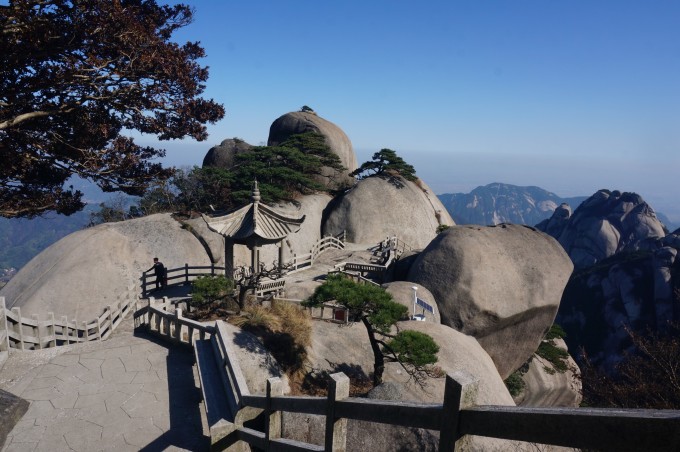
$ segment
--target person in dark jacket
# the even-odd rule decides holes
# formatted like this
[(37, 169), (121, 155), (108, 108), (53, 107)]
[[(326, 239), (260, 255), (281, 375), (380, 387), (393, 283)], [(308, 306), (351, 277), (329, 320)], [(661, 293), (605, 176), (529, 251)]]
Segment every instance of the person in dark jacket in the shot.
[(146, 272), (153, 270), (156, 277), (156, 289), (165, 288), (167, 283), (166, 274), (166, 269), (162, 262), (161, 263), (157, 257), (153, 259), (155, 264)]

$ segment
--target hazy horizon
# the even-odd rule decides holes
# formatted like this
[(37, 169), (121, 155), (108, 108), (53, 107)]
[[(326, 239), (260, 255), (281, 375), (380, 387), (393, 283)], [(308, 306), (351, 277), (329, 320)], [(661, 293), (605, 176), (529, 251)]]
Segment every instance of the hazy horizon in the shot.
[(177, 42), (200, 41), (208, 56), (201, 61), (211, 69), (205, 96), (225, 104), (227, 116), (208, 128), (211, 137), (203, 143), (189, 142), (161, 143), (140, 139), (168, 149), (168, 165), (200, 165), (207, 150), (227, 138), (239, 137), (254, 145), (266, 144), (270, 124), (279, 116), (308, 104), (322, 117), (338, 125), (352, 141), (360, 163), (382, 148), (394, 149), (412, 165), (435, 193), (468, 192), (477, 186), (495, 182), (539, 186), (563, 197), (588, 196), (602, 188), (635, 192), (674, 221), (680, 221), (680, 207), (674, 198), (680, 190), (680, 49), (680, 3), (668, 1), (648, 3), (625, 1), (577, 2), (459, 2), (435, 1), (422, 4), (383, 1), (291, 4), (257, 1), (247, 2), (194, 1), (195, 22), (176, 33)]

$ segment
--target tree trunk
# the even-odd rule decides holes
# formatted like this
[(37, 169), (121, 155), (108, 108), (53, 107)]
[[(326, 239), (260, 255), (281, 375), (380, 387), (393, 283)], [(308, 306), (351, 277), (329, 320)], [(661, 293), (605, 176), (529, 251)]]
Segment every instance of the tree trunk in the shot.
[(384, 370), (384, 355), (375, 336), (375, 332), (367, 318), (368, 317), (362, 316), (362, 321), (367, 330), (371, 347), (374, 355), (374, 368), (373, 383), (374, 387), (381, 384)]

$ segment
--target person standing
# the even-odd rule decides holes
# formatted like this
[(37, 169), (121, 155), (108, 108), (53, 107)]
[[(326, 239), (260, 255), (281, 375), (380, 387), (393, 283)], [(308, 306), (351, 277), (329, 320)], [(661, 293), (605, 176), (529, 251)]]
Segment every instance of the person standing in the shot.
[(153, 270), (156, 277), (156, 289), (165, 288), (167, 280), (166, 279), (166, 269), (162, 262), (161, 263), (157, 257), (155, 257), (153, 266), (146, 272)]

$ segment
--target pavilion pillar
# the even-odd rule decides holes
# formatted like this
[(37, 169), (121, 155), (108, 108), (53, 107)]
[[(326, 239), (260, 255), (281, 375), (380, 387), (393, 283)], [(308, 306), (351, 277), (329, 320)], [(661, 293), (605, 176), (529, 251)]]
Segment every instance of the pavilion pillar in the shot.
[(225, 259), (224, 257), (225, 275), (227, 279), (233, 279), (234, 271), (234, 242), (228, 237), (224, 237)]
[(251, 265), (253, 273), (257, 273), (259, 270), (259, 247), (255, 245), (252, 245), (251, 250)]
[(283, 269), (284, 248), (284, 240), (282, 239), (278, 244), (278, 269), (279, 273), (281, 273)]

